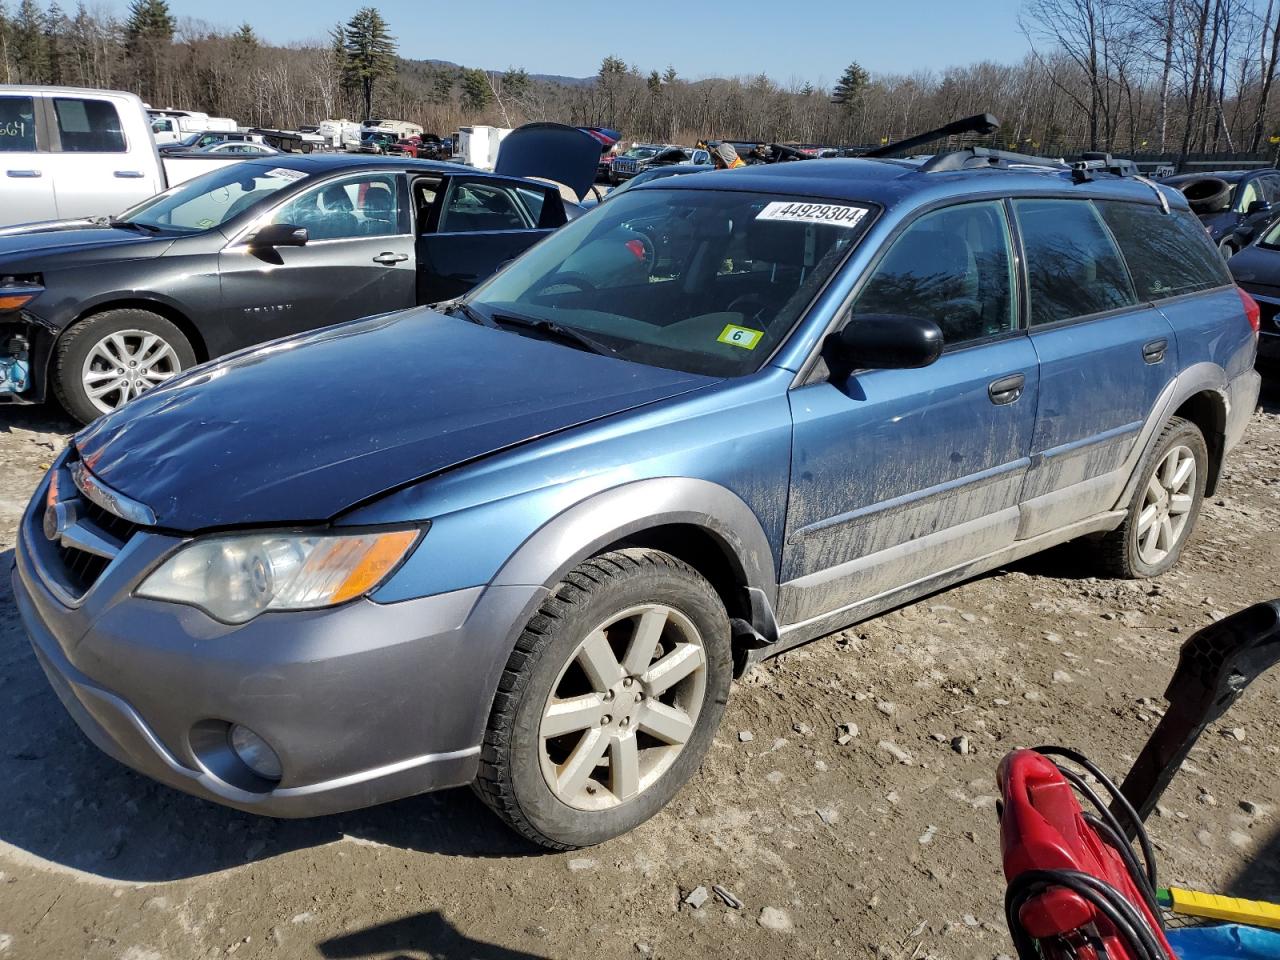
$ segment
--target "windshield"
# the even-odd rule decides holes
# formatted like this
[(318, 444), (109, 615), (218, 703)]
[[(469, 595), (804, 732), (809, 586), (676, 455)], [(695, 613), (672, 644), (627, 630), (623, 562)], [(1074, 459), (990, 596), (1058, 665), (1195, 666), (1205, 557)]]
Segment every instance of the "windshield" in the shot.
[(245, 163), (224, 167), (186, 182), (144, 202), (123, 214), (121, 220), (184, 233), (193, 233), (221, 226), (246, 211), (259, 205), (279, 191), (309, 177), (307, 173), (282, 166), (270, 166), (260, 163)]
[(1268, 228), (1262, 235), (1258, 241), (1259, 246), (1270, 248), (1280, 248), (1280, 221), (1278, 221)]
[(756, 371), (783, 340), (861, 236), (869, 219), (867, 206), (727, 191), (648, 188), (621, 195), (558, 231), (473, 293), (467, 300), (478, 312), (499, 323), (504, 316), (552, 323), (588, 334), (624, 359), (711, 376), (737, 376)]
[(648, 159), (656, 155), (658, 151), (656, 148), (648, 147), (635, 147), (628, 150), (623, 156), (627, 158), (638, 159)]

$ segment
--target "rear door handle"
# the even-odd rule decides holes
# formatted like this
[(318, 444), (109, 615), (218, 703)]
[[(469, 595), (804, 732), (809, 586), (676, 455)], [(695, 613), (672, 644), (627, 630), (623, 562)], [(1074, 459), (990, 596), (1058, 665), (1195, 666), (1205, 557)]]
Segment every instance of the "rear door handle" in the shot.
[(145, 176), (143, 172), (131, 170), (118, 170), (113, 173), (116, 178), (135, 179), (141, 179)]
[(402, 262), (408, 259), (408, 255), (389, 252), (384, 252), (372, 258), (374, 262), (386, 265)]
[(1162, 362), (1165, 356), (1168, 344), (1166, 339), (1159, 339), (1145, 344), (1142, 349), (1143, 360), (1148, 364), (1156, 364)]
[(1022, 394), (1025, 384), (1025, 375), (1019, 373), (1000, 378), (989, 384), (988, 391), (989, 397), (992, 403), (998, 405), (1005, 405), (1015, 402)]
[(41, 170), (25, 169), (8, 169), (7, 176), (11, 178), (40, 178), (42, 174)]

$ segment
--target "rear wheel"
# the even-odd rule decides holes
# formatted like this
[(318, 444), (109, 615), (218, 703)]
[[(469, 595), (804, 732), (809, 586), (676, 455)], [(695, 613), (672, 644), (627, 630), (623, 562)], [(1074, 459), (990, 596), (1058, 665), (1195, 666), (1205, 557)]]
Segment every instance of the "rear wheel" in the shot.
[(543, 846), (566, 849), (596, 844), (630, 830), (658, 812), (697, 769), (714, 736), (727, 700), (732, 672), (729, 625), (723, 605), (710, 584), (689, 566), (663, 552), (634, 549), (605, 553), (578, 566), (565, 577), (524, 630), (508, 662), (489, 721), (476, 788), (482, 798), (510, 827)]
[(1177, 562), (1195, 526), (1202, 504), (1208, 468), (1208, 451), (1203, 435), (1196, 425), (1181, 418), (1173, 418), (1143, 462), (1139, 484), (1123, 524), (1102, 540), (1102, 560), (1109, 573), (1124, 578), (1148, 578), (1164, 573)]
[(55, 351), (53, 385), (58, 400), (73, 417), (85, 423), (122, 406), (130, 400), (197, 363), (194, 351), (183, 333), (170, 321), (151, 312), (137, 309), (116, 309), (99, 314), (74, 324), (59, 340)]

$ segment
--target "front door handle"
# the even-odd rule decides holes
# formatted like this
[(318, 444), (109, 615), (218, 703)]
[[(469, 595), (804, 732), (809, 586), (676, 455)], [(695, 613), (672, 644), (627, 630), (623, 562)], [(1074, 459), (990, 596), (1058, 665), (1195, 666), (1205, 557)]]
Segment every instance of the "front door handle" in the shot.
[(41, 170), (27, 169), (8, 169), (7, 176), (11, 178), (40, 178), (42, 174)]
[(1168, 344), (1166, 339), (1159, 339), (1145, 344), (1142, 349), (1143, 360), (1148, 364), (1157, 364), (1163, 361), (1166, 353)]
[(113, 173), (116, 178), (133, 179), (142, 179), (144, 175), (143, 171), (129, 170), (118, 170)]
[(402, 262), (408, 259), (408, 255), (389, 252), (383, 252), (373, 258), (373, 261), (380, 264), (389, 265)]
[(990, 383), (988, 389), (989, 398), (994, 405), (1005, 405), (1015, 402), (1022, 394), (1025, 384), (1025, 375), (1019, 373), (1000, 378)]

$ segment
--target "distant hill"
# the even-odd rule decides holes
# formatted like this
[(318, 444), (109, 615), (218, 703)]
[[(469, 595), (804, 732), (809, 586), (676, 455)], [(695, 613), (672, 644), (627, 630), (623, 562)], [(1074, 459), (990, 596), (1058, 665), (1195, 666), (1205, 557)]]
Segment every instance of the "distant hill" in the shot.
[[(573, 77), (560, 75), (529, 73), (530, 80), (569, 87), (589, 86), (595, 82), (595, 77)], [(402, 64), (411, 69), (416, 66), (439, 69), (440, 68), (459, 71), (465, 68), (461, 65), (450, 61), (435, 59), (414, 59), (401, 57)], [(504, 73), (504, 70), (489, 70), (488, 72), (500, 74)]]

